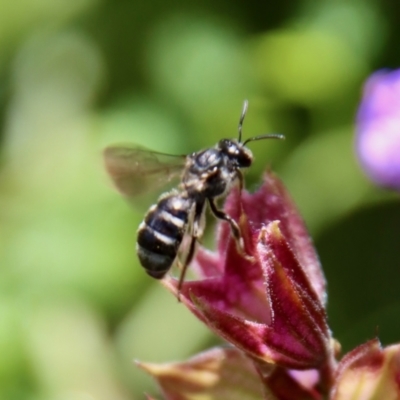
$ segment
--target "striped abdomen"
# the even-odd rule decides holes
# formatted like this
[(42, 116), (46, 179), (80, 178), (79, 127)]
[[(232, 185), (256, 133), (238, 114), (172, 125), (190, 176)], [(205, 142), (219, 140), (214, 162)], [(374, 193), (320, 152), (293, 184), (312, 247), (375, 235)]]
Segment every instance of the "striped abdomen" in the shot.
[(171, 193), (162, 197), (157, 204), (152, 206), (149, 210), (144, 220), (140, 225), (137, 234), (137, 254), (142, 265), (149, 275), (157, 279), (162, 279), (172, 265), (176, 257), (184, 235), (187, 229), (189, 214), (192, 207), (193, 201), (188, 199), (184, 194)]

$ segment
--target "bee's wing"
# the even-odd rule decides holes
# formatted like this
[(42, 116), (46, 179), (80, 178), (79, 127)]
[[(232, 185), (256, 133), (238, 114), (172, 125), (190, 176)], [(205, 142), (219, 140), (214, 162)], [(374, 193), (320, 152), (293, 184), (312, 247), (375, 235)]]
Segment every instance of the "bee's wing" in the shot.
[(182, 171), (186, 159), (186, 155), (170, 155), (156, 152), (135, 146), (121, 146), (117, 145), (108, 147), (103, 151), (106, 169), (113, 181), (117, 189), (125, 196), (131, 198), (167, 184), (174, 178), (178, 177)]

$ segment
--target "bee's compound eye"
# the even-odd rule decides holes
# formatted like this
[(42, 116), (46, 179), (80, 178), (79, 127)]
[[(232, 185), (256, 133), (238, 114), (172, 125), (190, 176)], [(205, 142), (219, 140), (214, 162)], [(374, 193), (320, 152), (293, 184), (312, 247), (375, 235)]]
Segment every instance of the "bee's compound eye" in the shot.
[(241, 148), (239, 152), (236, 157), (237, 157), (237, 161), (240, 167), (245, 168), (251, 166), (253, 159), (252, 153), (246, 148)]

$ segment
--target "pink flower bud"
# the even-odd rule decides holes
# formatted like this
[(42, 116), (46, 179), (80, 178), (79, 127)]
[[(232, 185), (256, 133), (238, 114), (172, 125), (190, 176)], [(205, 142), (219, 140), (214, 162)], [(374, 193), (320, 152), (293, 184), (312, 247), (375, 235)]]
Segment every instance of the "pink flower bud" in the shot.
[(333, 400), (368, 400), (372, 399), (387, 400), (396, 400), (400, 399), (400, 345), (398, 344), (387, 347), (383, 349), (379, 343), (378, 339), (374, 339), (356, 348), (346, 355), (339, 363), (334, 387), (330, 399)]
[[(183, 283), (180, 299), (190, 310), (216, 333), (251, 357), (286, 368), (307, 369), (319, 367), (332, 358), (331, 337), (327, 324), (324, 304), (326, 299), (325, 283), (318, 259), (302, 220), (282, 184), (274, 174), (268, 173), (261, 188), (255, 194), (233, 192), (227, 200), (225, 209), (239, 224), (244, 239), (246, 251), (252, 260), (240, 254), (226, 224), (222, 223), (219, 230), (218, 251), (215, 255), (200, 249), (196, 261), (200, 279)], [(168, 277), (163, 283), (177, 295), (177, 281)]]

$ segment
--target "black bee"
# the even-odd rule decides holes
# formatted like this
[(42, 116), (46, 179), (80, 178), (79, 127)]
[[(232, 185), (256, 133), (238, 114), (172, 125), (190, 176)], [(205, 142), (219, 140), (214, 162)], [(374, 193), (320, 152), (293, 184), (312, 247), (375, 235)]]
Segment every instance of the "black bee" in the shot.
[(189, 234), (190, 240), (185, 259), (181, 266), (182, 270), (178, 286), (178, 293), (184, 280), (187, 267), (192, 260), (195, 253), (196, 242), (202, 237), (204, 229), (204, 211), (207, 203), (216, 218), (226, 221), (229, 225), (239, 251), (245, 256), (244, 245), (239, 226), (227, 213), (217, 207), (216, 199), (227, 194), (234, 184), (239, 184), (240, 190), (243, 186), (243, 177), (241, 169), (250, 167), (253, 161), (253, 154), (246, 146), (248, 142), (270, 138), (284, 139), (284, 135), (274, 134), (265, 134), (242, 141), (242, 127), (248, 106), (247, 99), (244, 103), (238, 126), (238, 139), (221, 139), (215, 147), (206, 149), (183, 156), (172, 156), (135, 147), (112, 146), (105, 149), (104, 154), (106, 167), (116, 186), (123, 195), (132, 197), (147, 189), (150, 181), (157, 184), (165, 183), (178, 174), (182, 175), (178, 188), (162, 195), (156, 204), (150, 207), (137, 232), (137, 254), (142, 265), (148, 274), (157, 279), (163, 278), (168, 271), (177, 259), (184, 236)]

